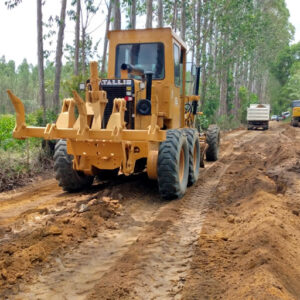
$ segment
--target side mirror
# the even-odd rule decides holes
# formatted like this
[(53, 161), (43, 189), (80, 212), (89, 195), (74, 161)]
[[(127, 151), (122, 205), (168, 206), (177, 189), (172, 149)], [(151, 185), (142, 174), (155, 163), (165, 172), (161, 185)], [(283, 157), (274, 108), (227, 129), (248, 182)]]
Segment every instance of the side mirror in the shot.
[(196, 75), (197, 71), (196, 73), (196, 68), (195, 64), (193, 64), (191, 69), (191, 73), (193, 76), (197, 76)]
[(84, 91), (85, 89), (85, 83), (80, 83), (79, 85), (79, 89), (80, 91)]

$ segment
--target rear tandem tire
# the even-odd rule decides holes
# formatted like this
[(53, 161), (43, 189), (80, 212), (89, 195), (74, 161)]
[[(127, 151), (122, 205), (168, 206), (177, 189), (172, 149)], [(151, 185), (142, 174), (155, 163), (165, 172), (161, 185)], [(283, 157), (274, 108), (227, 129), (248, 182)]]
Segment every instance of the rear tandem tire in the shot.
[(298, 127), (298, 120), (296, 119), (295, 118), (292, 122), (292, 126), (294, 127)]
[(206, 141), (208, 145), (208, 147), (206, 153), (206, 160), (209, 161), (216, 161), (218, 160), (219, 150), (220, 136), (220, 132), (219, 127), (215, 125), (211, 125), (208, 129), (206, 135)]
[(197, 130), (195, 129), (190, 128), (188, 129), (184, 129), (185, 134), (186, 133), (188, 145), (189, 147), (189, 171), (188, 186), (192, 185), (198, 180), (199, 176), (199, 169), (201, 165), (200, 161), (201, 159), (201, 152), (199, 138), (199, 134)]
[(94, 177), (86, 175), (82, 172), (74, 170), (73, 167), (73, 156), (67, 153), (67, 144), (65, 140), (60, 140), (55, 144), (54, 165), (54, 169), (56, 176), (55, 176), (63, 190), (69, 192), (76, 192), (85, 188), (89, 187), (93, 182)]
[(164, 199), (170, 200), (182, 197), (185, 193), (187, 186), (189, 174), (189, 151), (187, 139), (181, 130), (168, 130), (166, 140), (160, 144), (158, 158), (158, 181), (159, 191), (161, 195)]

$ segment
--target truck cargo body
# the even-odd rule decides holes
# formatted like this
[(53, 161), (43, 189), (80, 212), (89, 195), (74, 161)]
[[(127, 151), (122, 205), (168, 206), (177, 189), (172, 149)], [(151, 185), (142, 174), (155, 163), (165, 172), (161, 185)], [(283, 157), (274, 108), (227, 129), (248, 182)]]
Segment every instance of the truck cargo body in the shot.
[(261, 128), (261, 129), (265, 130), (269, 128), (270, 108), (270, 104), (251, 104), (249, 108), (247, 108), (247, 116), (248, 130)]

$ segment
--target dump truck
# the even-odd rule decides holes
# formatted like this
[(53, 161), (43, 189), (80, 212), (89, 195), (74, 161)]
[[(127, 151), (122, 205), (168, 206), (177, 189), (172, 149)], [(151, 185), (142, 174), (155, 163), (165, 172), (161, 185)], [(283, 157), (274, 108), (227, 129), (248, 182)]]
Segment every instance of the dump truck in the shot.
[(299, 127), (300, 125), (300, 100), (293, 100), (291, 106), (292, 104), (292, 112), (291, 125), (295, 127)]
[(56, 122), (45, 127), (31, 127), (26, 125), (24, 106), (21, 100), (8, 89), (8, 94), (16, 111), (16, 124), (13, 134), (15, 138), (39, 137), (48, 140), (57, 139), (54, 156), (54, 170), (59, 184), (65, 191), (72, 192), (86, 188), (92, 184), (95, 176), (110, 178), (114, 175), (123, 174), (128, 175), (138, 172), (146, 171), (149, 178), (157, 181), (160, 194), (165, 199), (181, 198), (185, 193), (187, 186), (193, 185), (197, 181), (199, 174), (199, 167), (204, 165), (204, 154), (207, 160), (214, 161), (218, 159), (220, 133), (217, 126), (210, 126), (207, 132), (199, 132), (195, 127), (195, 120), (198, 113), (199, 95), (199, 68), (197, 72), (195, 87), (193, 95), (186, 95), (186, 62), (187, 48), (184, 42), (169, 28), (158, 29), (125, 30), (109, 31), (109, 47), (108, 72), (107, 78), (99, 78), (97, 62), (90, 62), (90, 77), (85, 84), (85, 100), (80, 96), (80, 92), (73, 91), (73, 97), (63, 100), (62, 108)]
[(266, 131), (269, 127), (270, 111), (270, 105), (268, 104), (250, 104), (250, 106), (247, 110), (247, 118), (248, 130), (258, 129), (260, 128)]

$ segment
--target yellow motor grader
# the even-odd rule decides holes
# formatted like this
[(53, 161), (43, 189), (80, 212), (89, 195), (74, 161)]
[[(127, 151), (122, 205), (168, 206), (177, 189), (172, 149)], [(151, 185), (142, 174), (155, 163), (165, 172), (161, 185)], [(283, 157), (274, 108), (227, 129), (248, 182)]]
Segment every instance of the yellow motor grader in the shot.
[(294, 127), (300, 127), (300, 100), (294, 100), (291, 105), (292, 107), (292, 112), (291, 125)]
[(57, 139), (54, 157), (54, 168), (59, 185), (66, 191), (73, 192), (87, 187), (92, 184), (94, 177), (121, 173), (127, 175), (146, 170), (149, 178), (157, 180), (160, 194), (164, 199), (175, 199), (183, 196), (187, 187), (197, 181), (199, 174), (199, 167), (203, 165), (204, 154), (206, 151), (206, 160), (217, 161), (220, 136), (218, 128), (214, 126), (210, 127), (206, 133), (199, 133), (194, 126), (198, 108), (199, 71), (197, 75), (195, 93), (190, 96), (185, 95), (186, 51), (185, 43), (168, 28), (161, 29), (125, 30), (109, 32), (109, 43), (108, 79), (99, 79), (97, 62), (90, 62), (90, 76), (85, 85), (85, 100), (74, 90), (72, 98), (64, 99), (61, 111), (55, 124), (49, 124), (45, 127), (31, 127), (26, 125), (24, 106), (20, 99), (8, 90), (8, 94), (16, 110), (16, 126), (12, 136), (21, 139), (32, 137), (38, 137), (50, 140)]

